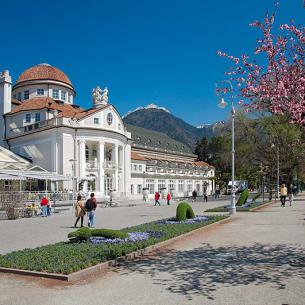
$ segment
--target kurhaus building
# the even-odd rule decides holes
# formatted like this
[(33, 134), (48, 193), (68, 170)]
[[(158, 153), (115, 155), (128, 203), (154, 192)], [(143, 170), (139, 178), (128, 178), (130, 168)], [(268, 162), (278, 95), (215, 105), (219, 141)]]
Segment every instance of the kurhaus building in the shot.
[(214, 168), (203, 162), (196, 162), (196, 157), (185, 145), (173, 140), (164, 134), (130, 125), (125, 126), (121, 117), (114, 106), (108, 102), (108, 90), (97, 87), (92, 92), (92, 107), (88, 109), (83, 109), (74, 103), (76, 92), (69, 78), (60, 70), (48, 64), (41, 64), (29, 68), (20, 75), (14, 85), (7, 70), (0, 73), (0, 120), (1, 144), (17, 154), (31, 160), (32, 164), (59, 175), (67, 175), (71, 176), (71, 181), (57, 181), (52, 184), (51, 188), (55, 190), (71, 189), (79, 191), (94, 191), (100, 199), (109, 196), (111, 189), (116, 197), (142, 196), (143, 188), (147, 188), (152, 195), (156, 191), (166, 192), (170, 190), (174, 196), (186, 196), (195, 189), (200, 193), (204, 191), (212, 192), (214, 188), (213, 182)]

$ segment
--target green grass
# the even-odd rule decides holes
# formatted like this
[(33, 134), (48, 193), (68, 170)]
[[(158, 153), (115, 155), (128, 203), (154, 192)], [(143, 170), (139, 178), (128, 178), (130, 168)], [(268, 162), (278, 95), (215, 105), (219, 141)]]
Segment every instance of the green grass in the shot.
[(0, 266), (4, 267), (55, 273), (62, 274), (69, 274), (79, 270), (84, 269), (97, 264), (123, 256), (134, 251), (142, 249), (161, 241), (169, 239), (207, 225), (218, 221), (227, 218), (227, 216), (215, 215), (217, 216), (211, 216), (209, 220), (205, 222), (192, 224), (165, 224), (157, 221), (123, 229), (121, 231), (127, 233), (127, 232), (148, 231), (158, 231), (163, 233), (162, 237), (158, 239), (154, 238), (150, 238), (144, 241), (130, 243), (118, 244), (94, 245), (89, 242), (78, 243), (62, 242), (32, 249), (26, 249), (9, 253), (10, 254), (0, 255)]

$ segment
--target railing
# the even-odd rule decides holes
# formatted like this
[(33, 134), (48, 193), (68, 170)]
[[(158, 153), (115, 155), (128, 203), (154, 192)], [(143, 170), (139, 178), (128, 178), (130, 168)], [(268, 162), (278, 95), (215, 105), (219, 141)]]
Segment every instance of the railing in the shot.
[(24, 126), (13, 128), (10, 130), (11, 132), (16, 133), (28, 132), (42, 128), (44, 128), (50, 126), (54, 126), (55, 124), (55, 120), (53, 119), (49, 119), (51, 120), (47, 120), (33, 123), (34, 124), (29, 124)]
[(97, 160), (89, 160), (91, 161), (87, 161), (86, 164), (86, 169), (98, 169), (98, 164)]
[(103, 165), (105, 169), (116, 169), (117, 167), (117, 163), (113, 161), (106, 160)]

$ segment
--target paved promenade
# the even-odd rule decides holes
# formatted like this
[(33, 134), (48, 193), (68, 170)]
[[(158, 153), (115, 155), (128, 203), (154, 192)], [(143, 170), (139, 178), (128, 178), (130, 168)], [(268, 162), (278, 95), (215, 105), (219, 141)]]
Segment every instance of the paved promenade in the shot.
[[(305, 304), (305, 197), (298, 196), (294, 206), (282, 208), (278, 203), (254, 213), (239, 213), (233, 217), (231, 222), (217, 226), (203, 233), (175, 243), (164, 253), (148, 258), (126, 263), (117, 269), (89, 280), (74, 285), (62, 284), (55, 284), (49, 280), (32, 280), (12, 275), (0, 275), (0, 304), (11, 305), (31, 304), (60, 305), (96, 304), (101, 305), (172, 305), (180, 304), (201, 305), (205, 304), (230, 305), (267, 305), (281, 304), (298, 305)], [(164, 207), (160, 209), (153, 207), (143, 207), (142, 217), (136, 212), (139, 207), (122, 209), (122, 214), (133, 222), (164, 217), (165, 209), (169, 214), (174, 212), (176, 206)], [(2, 235), (10, 230), (5, 227), (1, 227)], [(117, 212), (118, 208), (109, 210), (109, 213)], [(100, 217), (106, 212), (102, 209)], [(72, 219), (62, 215), (67, 220)], [(119, 217), (114, 214), (110, 217)], [(120, 226), (126, 226), (124, 222)]]
[[(67, 234), (73, 230), (73, 226), (75, 221), (74, 211), (70, 210), (57, 214), (53, 214), (49, 217), (45, 218), (41, 217), (26, 218), (14, 220), (0, 220), (0, 232), (5, 232), (5, 234), (0, 234), (0, 254), (4, 254), (16, 250), (35, 247), (48, 244), (67, 240)], [(175, 216), (177, 204), (174, 200), (171, 205), (167, 206), (165, 201), (161, 200), (161, 207), (153, 205), (152, 201), (145, 203), (142, 200), (132, 201), (125, 202), (136, 206), (127, 206), (102, 208), (99, 206), (96, 211), (96, 227), (101, 228), (120, 229), (125, 227), (132, 226), (164, 218)], [(207, 203), (202, 203), (202, 198), (198, 198), (198, 202), (192, 204), (193, 208), (196, 213), (202, 214), (202, 210), (222, 205), (229, 202), (229, 200), (212, 200)], [(87, 225), (87, 218), (85, 215), (84, 225)], [(79, 220), (78, 226), (81, 225)]]

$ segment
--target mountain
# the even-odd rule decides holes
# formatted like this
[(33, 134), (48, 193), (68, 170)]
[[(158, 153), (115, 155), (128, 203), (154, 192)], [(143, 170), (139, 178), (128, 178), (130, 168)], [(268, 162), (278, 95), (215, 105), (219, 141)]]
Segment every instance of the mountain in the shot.
[(187, 123), (183, 120), (176, 117), (163, 107), (159, 107), (153, 104), (151, 104), (146, 107), (140, 107), (132, 111), (130, 111), (125, 115), (123, 119), (125, 123), (156, 131), (165, 133), (171, 138), (188, 145), (193, 151), (196, 145), (196, 141), (204, 136), (208, 138), (220, 133), (224, 125), (224, 122), (218, 122), (214, 124), (208, 125), (203, 125), (198, 128)]

